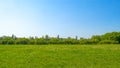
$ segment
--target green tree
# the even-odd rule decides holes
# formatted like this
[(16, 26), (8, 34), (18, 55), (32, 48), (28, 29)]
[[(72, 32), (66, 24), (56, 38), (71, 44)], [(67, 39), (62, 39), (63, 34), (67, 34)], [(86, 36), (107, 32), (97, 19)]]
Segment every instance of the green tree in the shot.
[(95, 35), (91, 37), (90, 40), (91, 44), (98, 44), (101, 40), (101, 36), (97, 35)]
[(16, 44), (29, 44), (29, 39), (25, 38), (19, 38), (16, 40)]

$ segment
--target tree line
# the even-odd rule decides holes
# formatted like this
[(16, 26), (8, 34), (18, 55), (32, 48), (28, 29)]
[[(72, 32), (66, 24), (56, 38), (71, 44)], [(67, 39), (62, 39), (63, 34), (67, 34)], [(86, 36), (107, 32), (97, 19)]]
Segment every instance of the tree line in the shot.
[(31, 37), (27, 38), (23, 37), (16, 37), (15, 35), (9, 36), (4, 36), (0, 37), (0, 44), (3, 45), (29, 45), (27, 44), (32, 45), (40, 45), (55, 44), (120, 44), (120, 32), (108, 32), (110, 33), (106, 33), (102, 35), (94, 35), (90, 38), (80, 38), (80, 40), (77, 36), (74, 38), (69, 37), (67, 38), (60, 38), (59, 35), (56, 37), (50, 37), (47, 35), (46, 35), (42, 37)]

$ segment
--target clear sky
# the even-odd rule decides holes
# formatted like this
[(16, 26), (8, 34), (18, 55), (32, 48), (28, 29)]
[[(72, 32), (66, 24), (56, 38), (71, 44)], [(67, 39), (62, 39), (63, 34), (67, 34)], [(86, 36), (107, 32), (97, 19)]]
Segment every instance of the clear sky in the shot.
[(47, 34), (51, 36), (57, 36), (58, 34), (62, 37), (66, 37), (71, 36), (73, 37), (77, 35), (77, 36), (84, 37), (89, 37), (93, 35), (99, 35), (103, 34), (107, 32), (118, 31), (120, 31), (120, 0), (0, 0), (0, 36), (5, 35), (9, 35), (14, 34), (17, 36), (23, 37), (24, 36), (28, 37), (29, 36), (36, 36), (40, 37)]

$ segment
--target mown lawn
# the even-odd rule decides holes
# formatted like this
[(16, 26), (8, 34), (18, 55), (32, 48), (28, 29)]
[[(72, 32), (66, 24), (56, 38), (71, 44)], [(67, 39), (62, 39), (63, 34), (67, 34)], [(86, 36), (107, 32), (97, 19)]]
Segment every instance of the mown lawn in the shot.
[(0, 48), (0, 68), (120, 68), (120, 45), (1, 45)]

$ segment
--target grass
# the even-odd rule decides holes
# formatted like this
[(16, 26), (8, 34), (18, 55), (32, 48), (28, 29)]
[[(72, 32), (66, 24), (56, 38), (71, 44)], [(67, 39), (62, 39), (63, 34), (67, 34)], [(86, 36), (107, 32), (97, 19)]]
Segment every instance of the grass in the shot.
[(2, 45), (0, 47), (0, 68), (120, 68), (120, 45), (40, 45), (42, 46), (36, 45), (4, 45), (6, 46)]

